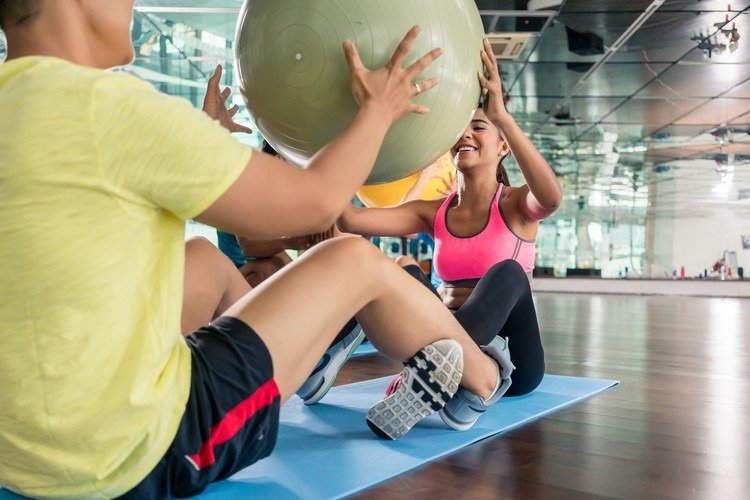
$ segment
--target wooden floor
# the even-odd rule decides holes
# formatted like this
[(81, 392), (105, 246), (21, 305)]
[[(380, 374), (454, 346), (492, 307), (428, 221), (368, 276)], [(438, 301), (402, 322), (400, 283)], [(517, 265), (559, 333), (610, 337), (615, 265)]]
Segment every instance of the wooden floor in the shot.
[[(356, 498), (444, 498), (465, 499), (502, 498), (653, 498), (750, 499), (750, 299), (740, 299), (585, 295), (540, 293), (535, 296), (545, 348), (548, 373), (620, 379), (621, 385), (591, 399), (469, 447), (442, 460), (434, 462), (365, 491)], [(336, 383), (347, 383), (397, 372), (399, 367), (376, 354), (348, 362)]]

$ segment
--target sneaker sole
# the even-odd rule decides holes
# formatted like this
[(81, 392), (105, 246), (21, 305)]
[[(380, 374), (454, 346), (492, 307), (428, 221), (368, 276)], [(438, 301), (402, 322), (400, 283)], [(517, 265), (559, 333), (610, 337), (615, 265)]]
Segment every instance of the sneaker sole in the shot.
[(403, 381), (398, 390), (369, 409), (366, 416), (367, 424), (374, 433), (383, 439), (396, 440), (408, 432), (416, 423), (442, 408), (458, 389), (463, 369), (463, 356), (460, 344), (453, 340), (441, 340), (425, 347), (408, 361), (402, 372)]
[(358, 332), (357, 337), (349, 347), (345, 350), (340, 351), (336, 356), (332, 358), (323, 372), (321, 384), (317, 387), (306, 397), (302, 397), (304, 405), (312, 405), (317, 403), (325, 396), (332, 386), (340, 369), (353, 354), (366, 337), (361, 327), (357, 326)]

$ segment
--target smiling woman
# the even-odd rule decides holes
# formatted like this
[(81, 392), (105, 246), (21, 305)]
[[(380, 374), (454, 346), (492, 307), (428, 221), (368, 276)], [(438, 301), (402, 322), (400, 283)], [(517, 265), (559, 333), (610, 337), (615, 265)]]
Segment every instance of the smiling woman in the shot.
[[(459, 179), (457, 191), (442, 199), (428, 201), (418, 200), (387, 208), (347, 208), (338, 223), (342, 231), (365, 235), (398, 236), (424, 232), (435, 237), (433, 261), (437, 274), (445, 283), (437, 290), (411, 258), (399, 258), (398, 262), (413, 276), (440, 297), (479, 346), (489, 345), (499, 336), (508, 338), (511, 358), (516, 367), (508, 395), (529, 393), (539, 384), (544, 372), (544, 356), (529, 283), (535, 260), (535, 239), (540, 221), (555, 211), (562, 199), (562, 190), (551, 168), (505, 108), (499, 69), (490, 44), (486, 39), (482, 56), (488, 77), (478, 75), (484, 96), (482, 105), (476, 110), (470, 123), (451, 150)], [(502, 162), (509, 153), (513, 155), (526, 181), (522, 187), (510, 186)], [(460, 428), (451, 414), (452, 402), (441, 415), (449, 426)]]

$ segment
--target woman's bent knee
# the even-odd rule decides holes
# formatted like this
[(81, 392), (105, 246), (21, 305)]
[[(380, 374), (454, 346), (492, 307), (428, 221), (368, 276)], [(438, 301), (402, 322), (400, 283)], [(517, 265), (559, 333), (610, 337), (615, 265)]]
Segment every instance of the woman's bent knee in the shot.
[(495, 264), (486, 272), (483, 278), (491, 279), (498, 278), (502, 281), (507, 282), (512, 280), (528, 284), (528, 276), (520, 264), (514, 260), (510, 259), (505, 260)]
[(486, 273), (496, 272), (519, 273), (525, 276), (525, 272), (520, 264), (516, 261), (512, 259), (507, 259), (493, 265)]

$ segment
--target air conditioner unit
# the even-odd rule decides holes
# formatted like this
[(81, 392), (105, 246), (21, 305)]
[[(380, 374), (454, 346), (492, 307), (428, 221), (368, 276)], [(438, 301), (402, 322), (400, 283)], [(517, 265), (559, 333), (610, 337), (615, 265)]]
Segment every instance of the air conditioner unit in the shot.
[(562, 4), (562, 0), (528, 0), (527, 9), (529, 11), (549, 10), (558, 8)]
[(491, 33), (487, 35), (492, 47), (494, 53), (498, 59), (510, 60), (514, 60), (519, 57), (532, 35), (531, 33)]

